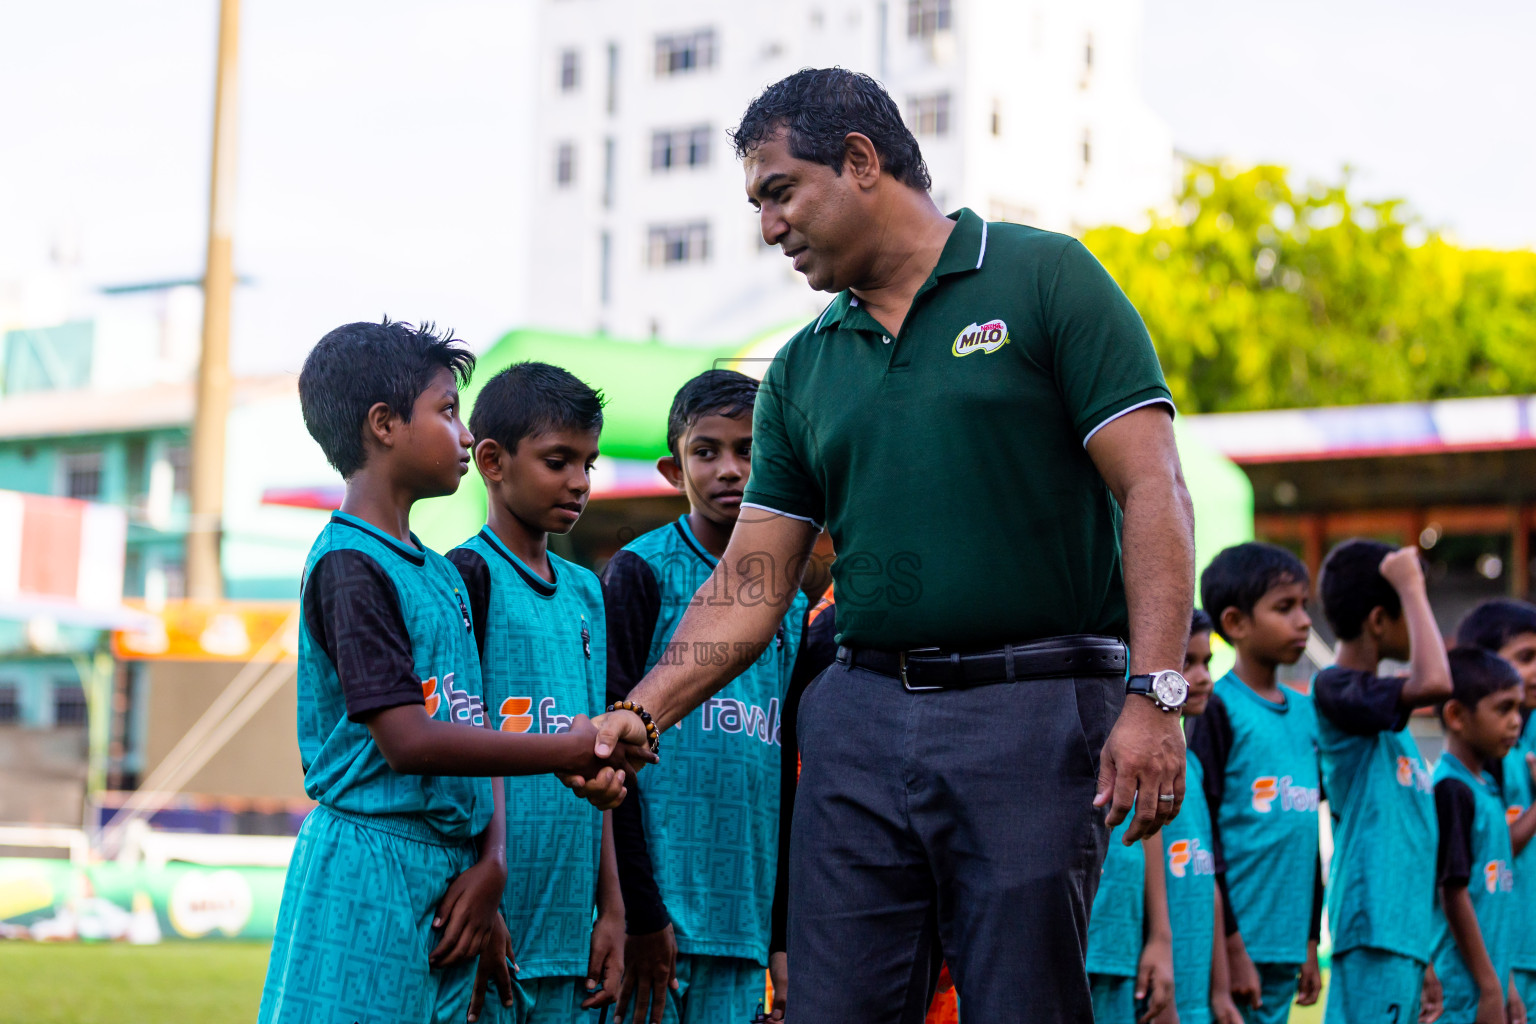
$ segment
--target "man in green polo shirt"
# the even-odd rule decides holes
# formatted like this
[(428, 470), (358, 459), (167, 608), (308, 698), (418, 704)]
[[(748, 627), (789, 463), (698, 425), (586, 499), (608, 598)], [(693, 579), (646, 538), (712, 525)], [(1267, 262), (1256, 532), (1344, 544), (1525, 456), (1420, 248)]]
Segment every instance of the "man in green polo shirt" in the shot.
[[(873, 79), (840, 69), (802, 71), (766, 89), (733, 134), (766, 243), (779, 246), (815, 289), (838, 293), (829, 307), (785, 346), (766, 374), (755, 411), (752, 477), (728, 551), (673, 636), (680, 649), (711, 654), (658, 664), (629, 695), (665, 731), (754, 660), (785, 612), (819, 528), (832, 532), (839, 659), (807, 688), (797, 720), (803, 768), (792, 828), (789, 920), (790, 1016), (799, 1024), (905, 1024), (922, 1020), (939, 956), (947, 959), (968, 1019), (993, 1023), (1091, 1020), (1083, 943), (1108, 829), (1132, 813), (1127, 843), (1154, 832), (1178, 812), (1184, 776), (1177, 712), (1193, 588), (1192, 518), (1172, 436), (1170, 398), (1143, 322), (1098, 262), (1073, 238), (935, 208), (920, 151), (891, 99)], [(618, 710), (602, 721), (598, 751), (629, 713)]]

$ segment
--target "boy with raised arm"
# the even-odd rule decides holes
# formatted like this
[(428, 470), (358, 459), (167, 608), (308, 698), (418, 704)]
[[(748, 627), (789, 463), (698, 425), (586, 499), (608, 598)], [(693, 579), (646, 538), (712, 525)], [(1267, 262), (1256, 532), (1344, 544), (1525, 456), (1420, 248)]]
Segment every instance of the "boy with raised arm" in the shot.
[[(1427, 1010), (1438, 1003), (1439, 986), (1430, 968), (1436, 823), (1429, 769), (1407, 727), (1413, 709), (1442, 702), (1450, 696), (1452, 684), (1444, 647), (1430, 606), (1419, 551), (1356, 538), (1333, 548), (1323, 565), (1320, 588), (1324, 613), (1340, 642), (1336, 663), (1317, 674), (1312, 688), (1318, 716), (1322, 770), (1334, 826), (1334, 850), (1326, 896), (1334, 955), (1326, 1009), (1330, 1022), (1385, 1020), (1395, 1012), (1408, 1022), (1418, 1018), (1422, 991)], [(1387, 659), (1408, 664), (1407, 675), (1379, 676), (1380, 661)]]

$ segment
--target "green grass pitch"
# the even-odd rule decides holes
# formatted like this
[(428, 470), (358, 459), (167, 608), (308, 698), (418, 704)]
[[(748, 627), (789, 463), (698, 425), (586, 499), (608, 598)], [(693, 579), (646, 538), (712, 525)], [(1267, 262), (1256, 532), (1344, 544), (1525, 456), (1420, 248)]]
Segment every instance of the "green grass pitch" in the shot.
[[(44, 944), (0, 942), (0, 1024), (165, 1024), (171, 1022), (254, 1020), (269, 950), (266, 943), (170, 943), (146, 948), (115, 944)], [(1295, 1007), (1290, 1024), (1317, 1024), (1321, 1019), (1321, 999), (1317, 1007)]]

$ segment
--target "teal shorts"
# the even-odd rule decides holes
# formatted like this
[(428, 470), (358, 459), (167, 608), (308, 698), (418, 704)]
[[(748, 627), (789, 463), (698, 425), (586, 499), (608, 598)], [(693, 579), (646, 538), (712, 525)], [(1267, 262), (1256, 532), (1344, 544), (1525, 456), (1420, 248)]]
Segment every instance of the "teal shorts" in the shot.
[(678, 991), (669, 994), (663, 1017), (664, 1024), (748, 1024), (765, 998), (766, 969), (754, 961), (742, 958), (678, 954), (676, 974), (679, 985)]
[(472, 960), (440, 971), (429, 968), (428, 957), (439, 937), (432, 927), (433, 916), (452, 879), (475, 862), (476, 853), (470, 841), (450, 841), (416, 819), (341, 814), (322, 806), (311, 812), (301, 827), (287, 874), (258, 1017), (260, 1024), (456, 1024), (466, 1017), (476, 966)]
[(1300, 964), (1255, 963), (1261, 985), (1261, 1007), (1257, 1009), (1244, 1005), (1238, 1006), (1246, 1024), (1287, 1024), (1298, 987)]
[(1407, 956), (1369, 947), (1357, 947), (1333, 956), (1329, 980), (1324, 1021), (1329, 1024), (1413, 1024), (1418, 1017), (1426, 964)]
[(1132, 977), (1091, 973), (1089, 977), (1094, 1013), (1094, 1024), (1135, 1024), (1136, 1018), (1134, 993), (1136, 980)]
[[(499, 994), (493, 985), (488, 986), (479, 1024), (596, 1024), (602, 1013), (602, 1009), (584, 1010), (580, 1005), (588, 996), (585, 977), (554, 977), (520, 980), (514, 976), (514, 1007), (501, 1006)], [(613, 1009), (609, 1008), (609, 1020), (613, 1020)]]

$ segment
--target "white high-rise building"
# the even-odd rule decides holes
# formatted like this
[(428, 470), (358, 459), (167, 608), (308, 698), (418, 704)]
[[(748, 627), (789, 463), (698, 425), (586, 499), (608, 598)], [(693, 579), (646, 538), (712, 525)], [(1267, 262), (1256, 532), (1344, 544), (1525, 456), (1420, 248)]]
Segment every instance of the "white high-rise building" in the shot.
[(871, 74), (885, 85), (913, 128), (932, 174), (934, 199), (947, 212), (966, 205), (986, 217), (1070, 232), (1103, 223), (1136, 224), (1171, 197), (1176, 166), (1168, 129), (1139, 97), (1140, 0), (787, 0), (769, 7), (714, 0), (536, 0), (530, 228), (533, 251), (526, 308), (529, 325), (700, 343), (734, 342), (809, 319), (829, 298), (812, 292), (777, 249), (764, 246), (727, 133), (761, 88), (802, 67), (839, 65)]

